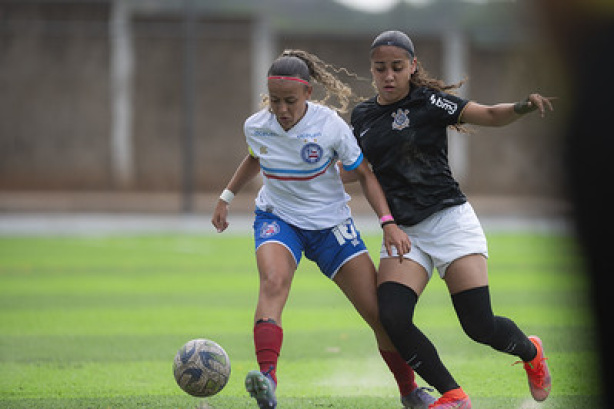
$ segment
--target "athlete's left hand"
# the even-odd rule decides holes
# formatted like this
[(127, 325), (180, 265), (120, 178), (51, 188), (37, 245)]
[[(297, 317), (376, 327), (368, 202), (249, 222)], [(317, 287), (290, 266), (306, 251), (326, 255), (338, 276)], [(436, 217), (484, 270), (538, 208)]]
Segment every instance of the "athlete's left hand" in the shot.
[(395, 224), (388, 224), (383, 227), (383, 241), (388, 255), (391, 256), (393, 255), (392, 246), (396, 248), (398, 255), (400, 264), (402, 263), (404, 258), (403, 255), (409, 253), (411, 249), (411, 243), (409, 238), (406, 233), (402, 230)]
[(527, 109), (534, 110), (539, 110), (541, 118), (544, 118), (546, 114), (546, 108), (550, 111), (555, 111), (551, 101), (558, 99), (555, 97), (545, 97), (536, 93), (534, 93), (529, 95), (525, 101), (526, 105), (527, 105)]

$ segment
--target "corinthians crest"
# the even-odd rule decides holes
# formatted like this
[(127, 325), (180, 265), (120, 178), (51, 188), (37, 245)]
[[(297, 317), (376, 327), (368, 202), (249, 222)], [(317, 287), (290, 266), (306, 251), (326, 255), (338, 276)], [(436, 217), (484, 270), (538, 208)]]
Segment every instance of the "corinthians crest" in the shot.
[(391, 114), (394, 119), (392, 125), (392, 129), (397, 130), (402, 130), (408, 127), (410, 122), (408, 114), (409, 114), (409, 109), (403, 109), (399, 108), (396, 112)]

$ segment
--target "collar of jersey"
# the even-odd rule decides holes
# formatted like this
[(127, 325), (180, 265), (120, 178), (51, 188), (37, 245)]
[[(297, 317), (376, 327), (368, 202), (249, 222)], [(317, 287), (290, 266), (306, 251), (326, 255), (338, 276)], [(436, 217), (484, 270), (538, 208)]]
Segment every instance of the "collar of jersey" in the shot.
[(314, 113), (315, 109), (314, 104), (310, 101), (306, 101), (307, 105), (307, 111), (303, 117), (291, 128), (287, 131), (283, 129), (283, 127), (279, 123), (275, 115), (271, 111), (271, 120), (273, 124), (272, 127), (274, 127), (276, 132), (283, 135), (284, 134), (289, 135), (297, 133), (309, 122), (311, 117)]

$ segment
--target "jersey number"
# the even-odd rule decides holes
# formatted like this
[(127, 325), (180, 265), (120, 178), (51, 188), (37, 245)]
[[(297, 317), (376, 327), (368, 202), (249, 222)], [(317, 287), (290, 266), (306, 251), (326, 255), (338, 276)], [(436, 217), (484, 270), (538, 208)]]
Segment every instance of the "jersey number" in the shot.
[(347, 220), (336, 226), (332, 230), (340, 246), (344, 245), (347, 240), (350, 240), (352, 245), (357, 246), (359, 242), (356, 230), (351, 220)]

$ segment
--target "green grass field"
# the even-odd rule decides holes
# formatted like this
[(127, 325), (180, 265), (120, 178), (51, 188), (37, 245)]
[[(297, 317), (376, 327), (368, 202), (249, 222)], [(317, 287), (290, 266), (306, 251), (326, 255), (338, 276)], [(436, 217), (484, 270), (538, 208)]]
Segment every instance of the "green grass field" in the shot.
[[(257, 367), (253, 352), (252, 321), (258, 285), (251, 238), (220, 235), (212, 236), (167, 235), (161, 236), (89, 238), (0, 238), (0, 408), (255, 408), (243, 389), (244, 374)], [(595, 407), (598, 402), (598, 379), (594, 364), (598, 360), (592, 344), (594, 330), (578, 253), (570, 237), (522, 234), (489, 234), (491, 290), (495, 313), (509, 316), (528, 333), (542, 336), (554, 381), (551, 398), (541, 405), (531, 401), (522, 366), (510, 366), (516, 359), (472, 342), (462, 333), (444, 285), (438, 276), (431, 281), (417, 308), (417, 324), (434, 341), (445, 363), (471, 397), (475, 408), (572, 408)], [(395, 383), (378, 354), (371, 332), (334, 285), (320, 274), (313, 263), (304, 260), (296, 275), (291, 296), (284, 315), (285, 339), (279, 366), (279, 408), (400, 408)], [(172, 373), (172, 360), (179, 347), (189, 339), (201, 337), (213, 339), (226, 349), (233, 363), (230, 384), (217, 396), (204, 400), (187, 396), (176, 386)], [(378, 254), (379, 236), (365, 237), (372, 254)]]

